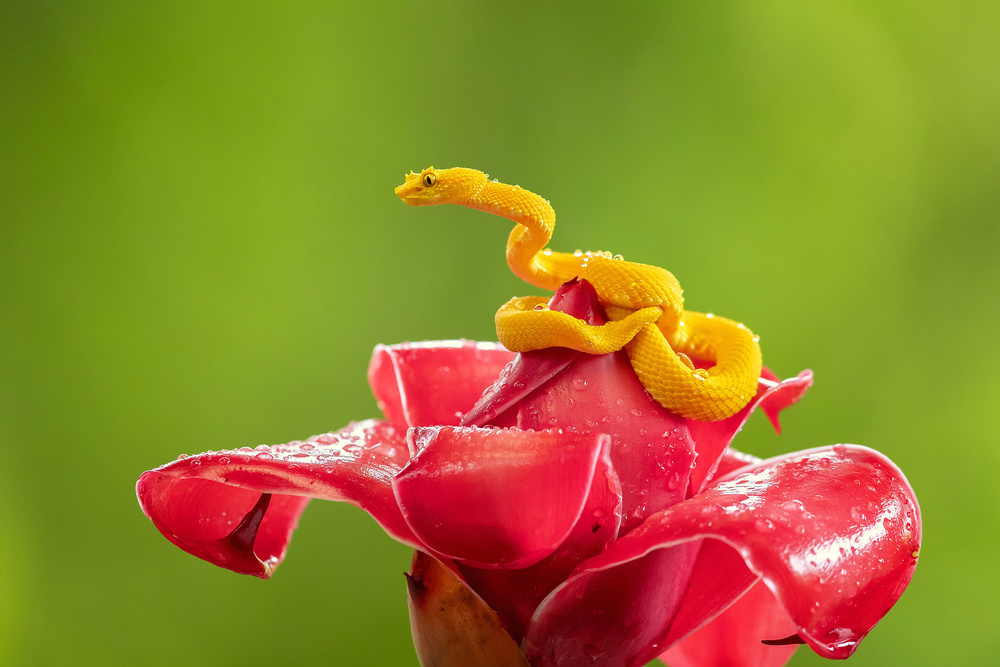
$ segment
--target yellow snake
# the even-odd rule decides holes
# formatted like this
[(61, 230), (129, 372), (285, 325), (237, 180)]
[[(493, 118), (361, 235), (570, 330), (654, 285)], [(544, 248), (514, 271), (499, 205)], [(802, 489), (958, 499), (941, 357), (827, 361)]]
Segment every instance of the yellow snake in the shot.
[[(504, 346), (516, 353), (559, 346), (597, 355), (625, 348), (637, 376), (651, 396), (664, 407), (685, 417), (706, 421), (720, 420), (736, 413), (754, 397), (761, 368), (761, 355), (756, 336), (741, 323), (717, 316), (684, 310), (681, 286), (671, 273), (659, 267), (630, 262), (606, 252), (559, 253), (546, 248), (555, 227), (555, 212), (547, 200), (518, 186), (499, 183), (481, 171), (465, 168), (436, 169), (431, 166), (419, 173), (410, 173), (394, 192), (406, 203), (414, 206), (457, 204), (502, 216), (516, 223), (509, 236), (506, 251), (507, 263), (515, 275), (538, 288), (554, 291), (564, 282), (581, 277), (592, 284), (611, 321), (601, 326), (591, 326), (578, 319), (547, 308), (544, 297), (514, 297), (496, 313), (497, 335)], [(715, 364), (707, 369), (695, 368), (692, 358)]]

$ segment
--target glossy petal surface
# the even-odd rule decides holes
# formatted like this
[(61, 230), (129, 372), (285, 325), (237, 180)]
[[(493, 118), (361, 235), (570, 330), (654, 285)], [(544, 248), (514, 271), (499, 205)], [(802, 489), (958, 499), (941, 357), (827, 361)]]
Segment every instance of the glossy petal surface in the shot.
[(780, 433), (778, 415), (780, 411), (801, 399), (813, 382), (813, 376), (811, 370), (803, 370), (798, 376), (781, 381), (768, 369), (764, 367), (757, 394), (753, 400), (739, 412), (731, 417), (717, 422), (705, 422), (687, 419), (687, 424), (692, 437), (697, 444), (698, 457), (695, 468), (691, 474), (691, 483), (692, 495), (702, 490), (714, 474), (720, 459), (752, 413), (759, 407), (768, 417), (776, 431)]
[(670, 550), (699, 539), (715, 538), (738, 550), (752, 572), (759, 574), (800, 630), (799, 634), (821, 655), (835, 659), (849, 656), (863, 637), (896, 600), (912, 576), (920, 540), (919, 510), (912, 492), (898, 468), (878, 453), (864, 447), (839, 445), (832, 448), (805, 451), (739, 469), (711, 485), (704, 493), (649, 518), (643, 525), (611, 546), (606, 552), (584, 563), (556, 595), (565, 589), (588, 589), (587, 578), (604, 579), (606, 572), (654, 554), (657, 550)]
[[(394, 539), (416, 546), (420, 544), (405, 523), (392, 494), (390, 481), (408, 459), (406, 444), (399, 433), (382, 422), (370, 421), (351, 425), (339, 432), (315, 436), (306, 441), (274, 446), (210, 452), (184, 458), (143, 474), (136, 486), (141, 507), (165, 537), (184, 550), (217, 565), (267, 579), (282, 559), (298, 518), (310, 497), (349, 502), (369, 512)], [(220, 543), (253, 508), (262, 494), (274, 494), (261, 521), (255, 544), (239, 546)]]
[(706, 665), (726, 665), (730, 667), (782, 667), (797, 649), (798, 645), (769, 646), (761, 643), (762, 638), (781, 638), (797, 633), (796, 626), (763, 581), (758, 581), (731, 606), (720, 615), (660, 656), (660, 660), (672, 667), (702, 667)]
[(472, 427), (412, 428), (409, 435), (414, 456), (393, 481), (393, 488), (405, 518), (415, 534), (434, 551), (470, 566), (524, 568), (550, 555), (569, 535), (590, 495), (598, 460), (606, 459), (611, 439), (604, 435), (577, 435), (548, 431), (524, 431), (516, 429), (484, 429)]
[[(462, 418), (462, 425), (481, 426), (490, 423), (497, 426), (517, 426), (517, 404), (547, 382), (553, 379), (574, 361), (580, 358), (590, 356), (569, 348), (549, 348), (543, 350), (521, 353), (508, 365), (470, 411)], [(549, 301), (549, 308), (571, 315), (592, 325), (603, 324), (607, 318), (597, 299), (595, 289), (585, 280), (572, 280), (562, 285)]]
[(483, 393), (494, 381), (502, 369), (516, 356), (496, 343), (484, 343), (468, 341), (435, 341), (420, 343), (407, 343), (389, 346), (376, 345), (368, 371), (368, 379), (381, 411), (391, 425), (401, 430), (412, 426), (458, 425), (463, 414), (471, 409)]
[(512, 636), (518, 641), (522, 639), (528, 622), (538, 605), (580, 562), (603, 551), (617, 536), (621, 521), (621, 491), (617, 476), (608, 456), (602, 455), (598, 461), (588, 498), (578, 520), (568, 536), (553, 553), (534, 565), (518, 569), (485, 569), (459, 565), (459, 568), (466, 580), (498, 613)]

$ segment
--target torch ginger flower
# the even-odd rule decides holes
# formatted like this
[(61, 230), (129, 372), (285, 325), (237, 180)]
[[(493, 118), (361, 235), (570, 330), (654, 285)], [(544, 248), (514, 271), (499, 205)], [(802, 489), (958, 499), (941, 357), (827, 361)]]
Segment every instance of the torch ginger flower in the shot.
[[(777, 413), (801, 398), (813, 381), (809, 370), (781, 382), (764, 367), (754, 396), (736, 414), (714, 422), (681, 417), (654, 400), (639, 381), (624, 351), (592, 355), (558, 346), (514, 355), (496, 343), (448, 341), (376, 347), (367, 376), (385, 419), (364, 421), (300, 442), (187, 456), (141, 475), (136, 488), (142, 509), (167, 539), (189, 553), (236, 572), (268, 579), (282, 560), (299, 516), (311, 498), (350, 502), (368, 512), (392, 538), (416, 549), (413, 571), (408, 576), (412, 630), (418, 653), (425, 664), (642, 665), (658, 657), (674, 667), (707, 664), (782, 665), (801, 642), (827, 658), (846, 658), (899, 597), (913, 575), (922, 534), (917, 501), (903, 474), (879, 452), (852, 444), (806, 450), (763, 461), (730, 449), (730, 442), (752, 412), (760, 407), (778, 429)], [(558, 289), (548, 306), (595, 326), (605, 322), (606, 312), (589, 282), (574, 279)]]

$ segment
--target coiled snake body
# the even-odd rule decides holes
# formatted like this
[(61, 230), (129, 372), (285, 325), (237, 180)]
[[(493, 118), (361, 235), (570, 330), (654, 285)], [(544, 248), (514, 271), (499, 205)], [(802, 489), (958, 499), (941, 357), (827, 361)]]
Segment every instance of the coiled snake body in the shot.
[[(557, 346), (601, 355), (624, 348), (640, 381), (658, 404), (684, 417), (712, 422), (735, 414), (754, 397), (761, 368), (761, 355), (756, 336), (742, 324), (726, 318), (684, 310), (681, 286), (671, 273), (659, 267), (630, 262), (609, 253), (593, 252), (560, 253), (546, 249), (555, 225), (555, 213), (547, 200), (521, 187), (499, 183), (478, 170), (464, 168), (430, 169), (408, 174), (395, 193), (409, 205), (458, 204), (505, 217), (516, 223), (508, 238), (506, 256), (513, 273), (534, 286), (552, 291), (571, 279), (583, 278), (592, 284), (611, 321), (601, 326), (592, 326), (566, 314), (546, 309), (546, 297), (514, 297), (495, 314), (499, 341), (512, 351), (522, 352)], [(691, 359), (714, 363), (708, 369), (696, 368)]]

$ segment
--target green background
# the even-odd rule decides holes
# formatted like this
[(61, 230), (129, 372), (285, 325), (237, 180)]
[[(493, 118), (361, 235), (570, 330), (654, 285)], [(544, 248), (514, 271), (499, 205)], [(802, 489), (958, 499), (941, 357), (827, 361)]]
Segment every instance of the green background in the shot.
[[(2, 203), (0, 210), (0, 566), (0, 661), (4, 664), (413, 664), (402, 575), (410, 556), (353, 507), (315, 501), (304, 515), (284, 564), (269, 583), (232, 574), (188, 556), (166, 542), (137, 508), (133, 485), (141, 472), (188, 453), (302, 438), (378, 414), (364, 376), (375, 343), (442, 338), (493, 338), (493, 311), (512, 295), (539, 293), (512, 277), (503, 261), (507, 222), (462, 208), (410, 209), (392, 195), (404, 172), (428, 166), (473, 166), (550, 198), (560, 217), (553, 248), (608, 250), (671, 269), (685, 288), (688, 306), (743, 320), (761, 336), (766, 363), (784, 377), (811, 366), (818, 382), (805, 401), (786, 413), (784, 436), (775, 438), (760, 419), (738, 436), (737, 447), (764, 456), (843, 441), (880, 448), (908, 474), (923, 507), (925, 539), (913, 584), (852, 659), (855, 665), (987, 664), (999, 653), (996, 571), (1000, 504), (998, 276), (1000, 253), (1000, 4), (992, 2), (504, 3), (435, 2), (5, 2), (0, 7)], [(792, 664), (822, 661), (801, 649)]]

